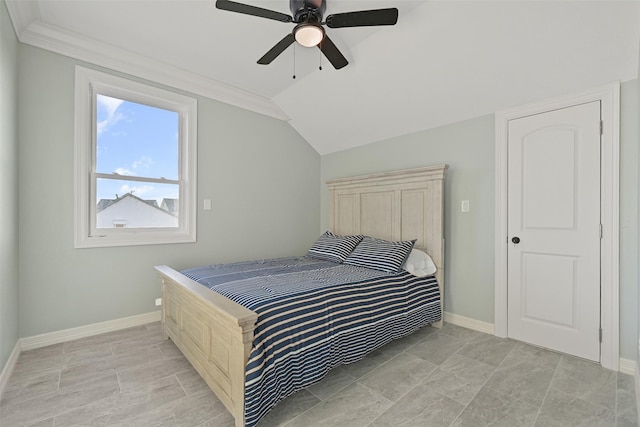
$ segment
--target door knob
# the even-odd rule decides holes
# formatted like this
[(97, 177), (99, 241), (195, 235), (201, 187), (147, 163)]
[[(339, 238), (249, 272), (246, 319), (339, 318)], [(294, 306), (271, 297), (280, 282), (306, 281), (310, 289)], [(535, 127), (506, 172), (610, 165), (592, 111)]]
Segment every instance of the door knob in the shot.
[(514, 237), (511, 239), (512, 243), (516, 244), (520, 243), (520, 238), (518, 237)]

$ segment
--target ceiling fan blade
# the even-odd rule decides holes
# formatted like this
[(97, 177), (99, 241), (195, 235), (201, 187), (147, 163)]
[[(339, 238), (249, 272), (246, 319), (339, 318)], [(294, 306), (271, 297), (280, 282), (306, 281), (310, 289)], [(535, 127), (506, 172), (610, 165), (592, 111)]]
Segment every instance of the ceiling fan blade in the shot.
[(335, 69), (340, 69), (346, 66), (348, 62), (329, 37), (325, 35), (324, 39), (321, 42), (318, 46), (327, 59), (331, 62)]
[(397, 23), (398, 15), (398, 8), (389, 8), (387, 9), (382, 9), (340, 13), (327, 16), (326, 21), (327, 26), (331, 28), (356, 27), (367, 26), (394, 25)]
[(266, 65), (271, 63), (275, 59), (295, 41), (294, 35), (290, 33), (274, 46), (264, 55), (256, 62), (259, 64)]
[(282, 22), (291, 22), (294, 20), (291, 16), (278, 12), (258, 7), (235, 2), (227, 0), (216, 0), (216, 8), (223, 10), (260, 17), (275, 20)]

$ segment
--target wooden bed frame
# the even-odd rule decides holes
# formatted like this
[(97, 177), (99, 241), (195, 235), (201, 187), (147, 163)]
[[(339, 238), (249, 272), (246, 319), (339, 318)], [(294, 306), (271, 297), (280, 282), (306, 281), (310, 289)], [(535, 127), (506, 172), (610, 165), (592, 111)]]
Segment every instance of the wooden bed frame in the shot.
[[(162, 283), (162, 303), (161, 319), (164, 338), (172, 340), (234, 417), (237, 427), (244, 426), (244, 401), (245, 365), (250, 353), (257, 314), (250, 310), (203, 286), (167, 266), (155, 266)], [(441, 301), (444, 301), (444, 258), (443, 213), (444, 175), (447, 165), (428, 167), (331, 180), (327, 182), (330, 195), (330, 230), (339, 235), (363, 234), (388, 240), (402, 240), (417, 239), (415, 246), (429, 253), (438, 269), (436, 275), (440, 287)], [(442, 320), (433, 326), (442, 327)]]

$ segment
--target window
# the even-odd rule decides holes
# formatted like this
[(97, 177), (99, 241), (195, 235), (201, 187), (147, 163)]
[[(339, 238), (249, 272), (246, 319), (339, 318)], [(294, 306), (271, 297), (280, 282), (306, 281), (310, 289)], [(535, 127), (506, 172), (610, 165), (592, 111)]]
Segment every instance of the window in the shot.
[(195, 242), (196, 210), (196, 135), (197, 101), (192, 98), (81, 67), (76, 67), (75, 134), (75, 248)]

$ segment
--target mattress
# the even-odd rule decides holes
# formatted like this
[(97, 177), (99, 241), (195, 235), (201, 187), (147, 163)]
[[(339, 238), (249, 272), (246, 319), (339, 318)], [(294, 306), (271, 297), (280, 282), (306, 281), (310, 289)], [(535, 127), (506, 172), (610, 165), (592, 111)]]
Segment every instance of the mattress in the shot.
[(334, 367), (356, 362), (372, 351), (395, 339), (408, 335), (423, 326), (441, 320), (440, 295), (435, 276), (417, 277), (403, 270), (399, 273), (386, 273), (381, 271), (335, 263), (306, 256), (206, 266), (182, 271), (184, 275), (244, 306), (258, 314), (252, 348), (246, 368), (245, 387), (245, 426), (252, 427), (273, 407), (284, 398), (320, 380)]

